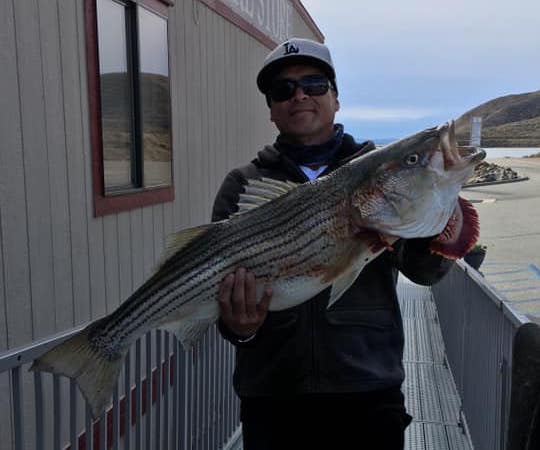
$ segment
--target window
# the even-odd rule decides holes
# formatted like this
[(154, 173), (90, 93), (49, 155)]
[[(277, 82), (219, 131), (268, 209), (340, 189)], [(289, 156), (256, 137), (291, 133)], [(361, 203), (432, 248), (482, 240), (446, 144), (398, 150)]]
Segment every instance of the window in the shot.
[(94, 211), (97, 216), (173, 199), (170, 94), (167, 28), (167, 5), (157, 0), (132, 1), (108, 0), (87, 0), (86, 7), (90, 110), (92, 129), (93, 180), (94, 190)]

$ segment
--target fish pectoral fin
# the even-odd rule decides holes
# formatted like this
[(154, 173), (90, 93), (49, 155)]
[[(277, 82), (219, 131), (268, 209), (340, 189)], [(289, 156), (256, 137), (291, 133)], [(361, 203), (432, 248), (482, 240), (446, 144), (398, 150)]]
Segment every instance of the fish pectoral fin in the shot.
[(363, 264), (360, 268), (356, 267), (352, 270), (345, 272), (335, 279), (335, 281), (333, 282), (329, 300), (328, 302), (327, 309), (331, 307), (335, 302), (339, 300), (344, 293), (354, 282), (362, 270)]
[(172, 234), (167, 237), (166, 248), (155, 268), (154, 273), (158, 271), (163, 266), (166, 261), (190, 242), (210, 229), (216, 226), (218, 224), (216, 223), (215, 223), (201, 225), (196, 227), (188, 228)]

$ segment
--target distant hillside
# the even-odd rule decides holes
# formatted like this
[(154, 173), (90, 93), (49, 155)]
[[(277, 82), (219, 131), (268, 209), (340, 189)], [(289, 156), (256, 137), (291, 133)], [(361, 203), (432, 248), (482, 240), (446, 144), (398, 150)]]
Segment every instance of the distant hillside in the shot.
[(504, 96), (489, 101), (467, 112), (456, 120), (456, 129), (458, 141), (462, 144), (468, 144), (470, 136), (470, 125), (471, 117), (476, 116), (482, 117), (482, 138), (481, 145), (485, 147), (540, 147), (540, 90), (535, 92)]
[[(101, 109), (105, 160), (127, 160), (131, 157), (130, 136), (131, 104), (129, 94), (129, 79), (125, 73), (110, 73), (100, 76), (102, 98)], [(144, 160), (163, 161), (171, 161), (170, 138), (169, 79), (163, 75), (144, 73), (141, 75), (139, 90), (142, 109)]]
[[(169, 78), (162, 75), (146, 73), (142, 73), (140, 86), (143, 121), (145, 125), (154, 128), (169, 129)], [(101, 76), (102, 106), (102, 119), (111, 121), (121, 128), (127, 127), (127, 121), (131, 114), (128, 91), (129, 87), (129, 82), (126, 73), (109, 73)]]

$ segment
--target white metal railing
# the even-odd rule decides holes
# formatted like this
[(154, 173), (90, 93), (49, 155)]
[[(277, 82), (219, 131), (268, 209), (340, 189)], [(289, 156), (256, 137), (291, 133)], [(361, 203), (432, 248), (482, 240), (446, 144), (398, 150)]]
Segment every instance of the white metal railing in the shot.
[[(0, 355), (0, 377), (9, 379), (9, 407), (4, 409), (2, 419), (8, 413), (9, 440), (1, 443), (1, 449), (72, 450), (134, 449), (177, 450), (188, 449), (213, 450), (222, 448), (239, 434), (238, 402), (232, 388), (234, 348), (221, 338), (214, 326), (193, 349), (186, 353), (173, 335), (157, 330), (139, 339), (129, 352), (109, 409), (96, 421), (92, 421), (90, 413), (74, 382), (61, 376), (28, 372), (28, 367), (34, 359), (80, 329), (73, 330)], [(463, 414), (476, 450), (503, 450), (509, 421), (513, 341), (518, 329), (529, 321), (526, 317), (517, 313), (480, 275), (460, 260), (445, 278), (432, 287), (449, 362), (461, 397)]]
[(10, 402), (11, 406), (3, 411), (2, 419), (9, 429), (10, 440), (1, 442), (1, 449), (72, 450), (136, 449), (175, 450), (189, 449), (212, 450), (223, 448), (239, 427), (238, 401), (232, 389), (232, 374), (235, 349), (218, 335), (214, 326), (192, 350), (185, 352), (174, 336), (158, 330), (144, 336), (131, 348), (114, 392), (110, 408), (96, 421), (92, 420), (89, 409), (73, 381), (61, 376), (38, 372), (32, 373), (27, 370), (31, 362), (48, 349), (77, 332), (79, 328), (0, 355), (0, 375), (9, 379), (10, 399), (3, 399), (3, 404)]
[(462, 408), (475, 450), (504, 450), (509, 421), (511, 386), (512, 357), (514, 338), (518, 329), (530, 320), (516, 312), (504, 298), (492, 288), (482, 275), (463, 262), (458, 261), (447, 275), (432, 288), (436, 304), (448, 359), (462, 402)]

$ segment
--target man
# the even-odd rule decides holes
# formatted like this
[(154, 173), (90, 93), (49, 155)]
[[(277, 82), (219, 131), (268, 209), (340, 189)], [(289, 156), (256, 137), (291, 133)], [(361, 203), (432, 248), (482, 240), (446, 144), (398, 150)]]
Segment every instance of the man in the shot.
[[(404, 378), (402, 361), (404, 340), (402, 323), (395, 289), (398, 269), (415, 282), (429, 284), (441, 278), (452, 263), (439, 256), (432, 255), (428, 249), (430, 238), (396, 242), (393, 251), (386, 251), (365, 267), (354, 283), (338, 302), (328, 309), (329, 288), (298, 307), (278, 312), (268, 312), (271, 296), (271, 285), (260, 299), (256, 298), (254, 276), (241, 267), (222, 281), (218, 299), (221, 311), (219, 326), (221, 334), (236, 346), (237, 357), (233, 385), (240, 398), (244, 450), (307, 448), (403, 449), (405, 427), (410, 423), (400, 388)], [(334, 120), (339, 104), (335, 73), (328, 47), (314, 41), (294, 38), (285, 42), (269, 53), (257, 78), (257, 86), (266, 97), (271, 119), (279, 131), (275, 144), (264, 148), (252, 162), (229, 173), (223, 183), (214, 203), (213, 220), (223, 220), (238, 209), (236, 205), (247, 179), (265, 177), (302, 183), (326, 174), (358, 155), (375, 148), (370, 140), (359, 145)]]

